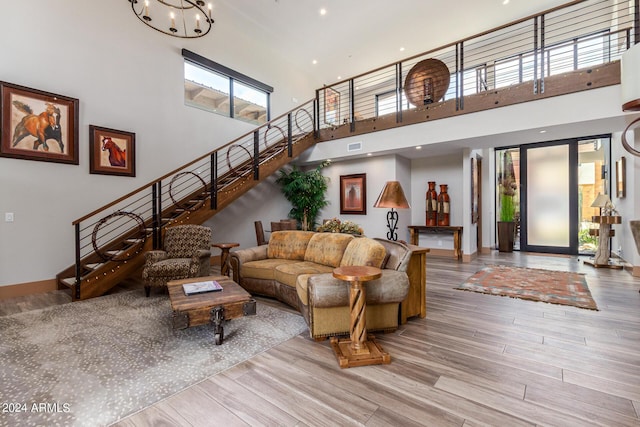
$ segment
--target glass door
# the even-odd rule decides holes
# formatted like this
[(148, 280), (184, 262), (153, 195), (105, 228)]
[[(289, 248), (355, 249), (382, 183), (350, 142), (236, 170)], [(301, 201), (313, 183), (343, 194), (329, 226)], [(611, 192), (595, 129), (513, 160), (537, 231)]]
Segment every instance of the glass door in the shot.
[(578, 239), (577, 226), (578, 211), (577, 206), (577, 168), (571, 166), (577, 164), (577, 141), (561, 141), (548, 143), (521, 146), (523, 195), (522, 199), (524, 215), (522, 220), (521, 241), (521, 249), (534, 252), (577, 254), (577, 243)]
[(598, 214), (598, 209), (590, 206), (599, 193), (608, 194), (609, 184), (608, 174), (610, 135), (606, 135), (526, 145), (496, 150), (497, 193), (496, 202), (497, 212), (503, 213), (502, 200), (509, 183), (515, 191), (514, 215), (516, 223), (515, 249), (533, 252), (568, 254), (593, 254), (597, 249), (597, 227), (591, 221), (591, 217)]

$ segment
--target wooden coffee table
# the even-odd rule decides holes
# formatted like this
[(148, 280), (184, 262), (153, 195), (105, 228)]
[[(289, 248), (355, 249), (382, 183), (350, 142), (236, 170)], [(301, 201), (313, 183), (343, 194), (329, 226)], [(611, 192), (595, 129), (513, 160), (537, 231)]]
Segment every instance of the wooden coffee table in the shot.
[[(210, 276), (170, 281), (167, 285), (173, 313), (173, 329), (184, 329), (190, 327), (212, 323), (214, 328), (214, 337), (216, 346), (222, 344), (224, 338), (223, 321), (256, 314), (256, 303), (250, 294), (227, 276), (214, 275)], [(204, 281), (217, 281), (223, 287), (223, 291), (195, 294), (189, 296), (185, 295), (182, 285), (189, 283), (202, 282)]]

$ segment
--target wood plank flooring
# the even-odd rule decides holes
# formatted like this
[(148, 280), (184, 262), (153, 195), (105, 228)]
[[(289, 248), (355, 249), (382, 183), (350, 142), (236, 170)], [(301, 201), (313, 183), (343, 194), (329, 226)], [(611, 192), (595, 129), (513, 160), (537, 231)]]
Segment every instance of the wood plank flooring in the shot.
[[(566, 426), (640, 426), (640, 280), (623, 271), (586, 267), (577, 257), (534, 256), (522, 253), (504, 254), (493, 253), (468, 263), (427, 256), (427, 315), (426, 319), (414, 318), (394, 333), (377, 335), (377, 339), (392, 358), (392, 364), (340, 369), (328, 341), (315, 342), (304, 333), (116, 423), (117, 427), (166, 425), (193, 426), (223, 425), (227, 426), (268, 425), (297, 426), (355, 425), (376, 426), (522, 426), (543, 425)], [(600, 311), (596, 311), (461, 291), (452, 289), (485, 265), (494, 263), (586, 273), (589, 287)], [(260, 299), (261, 303), (280, 305), (272, 300)]]

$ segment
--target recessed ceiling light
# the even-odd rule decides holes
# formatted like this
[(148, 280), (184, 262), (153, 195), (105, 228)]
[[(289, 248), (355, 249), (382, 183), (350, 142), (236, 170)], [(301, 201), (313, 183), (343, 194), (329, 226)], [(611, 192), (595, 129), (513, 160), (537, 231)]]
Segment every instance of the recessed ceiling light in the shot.
[(312, 64), (314, 64), (314, 65), (318, 63), (318, 61), (314, 59), (313, 61), (312, 59)]
[(320, 9), (319, 14), (323, 16), (327, 14), (327, 10), (325, 8), (321, 8), (323, 9)]
[(419, 146), (414, 147), (417, 149), (415, 150), (419, 150), (423, 147)]
[(539, 133), (543, 134), (547, 132), (546, 130), (541, 130)]
[(503, 0), (502, 4), (505, 5), (506, 5), (511, 1), (509, 0)]
[(372, 156), (372, 153), (368, 152), (370, 153), (367, 153), (367, 156)]
[(401, 52), (405, 50), (405, 48), (404, 47), (400, 47), (400, 50)]
[(341, 76), (337, 76), (337, 79), (340, 80), (343, 78)]

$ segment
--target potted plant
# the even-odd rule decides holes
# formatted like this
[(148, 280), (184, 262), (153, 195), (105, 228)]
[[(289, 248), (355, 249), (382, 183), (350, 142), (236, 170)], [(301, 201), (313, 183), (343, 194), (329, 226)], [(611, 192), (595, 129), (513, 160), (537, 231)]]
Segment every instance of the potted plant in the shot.
[(320, 225), (317, 229), (318, 232), (322, 232), (343, 233), (351, 234), (359, 236), (363, 234), (363, 229), (357, 224), (351, 221), (347, 220), (341, 220), (335, 217)]
[(316, 219), (321, 209), (329, 204), (325, 197), (328, 186), (328, 178), (321, 174), (321, 169), (328, 165), (330, 161), (325, 161), (316, 168), (309, 171), (304, 171), (300, 169), (295, 165), (290, 169), (280, 169), (280, 175), (275, 182), (281, 185), (283, 194), (293, 206), (289, 213), (289, 217), (297, 220), (301, 225), (301, 230), (315, 230)]
[(516, 198), (518, 186), (516, 182), (511, 153), (507, 151), (503, 155), (501, 164), (502, 168), (499, 181), (499, 219), (497, 223), (498, 241), (498, 248), (500, 252), (512, 252), (514, 245), (516, 229), (516, 222), (515, 222), (517, 207)]

